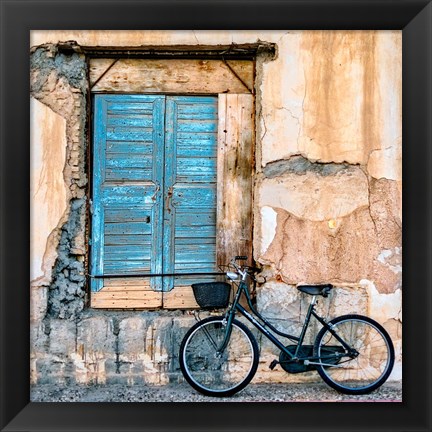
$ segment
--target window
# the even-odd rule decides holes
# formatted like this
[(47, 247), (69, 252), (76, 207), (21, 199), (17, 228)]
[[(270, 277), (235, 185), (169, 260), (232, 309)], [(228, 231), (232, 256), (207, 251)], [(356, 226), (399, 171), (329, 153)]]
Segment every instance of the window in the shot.
[[(242, 78), (239, 82), (238, 74), (249, 70), (251, 89), (253, 82), (253, 62), (235, 61), (228, 68), (223, 61), (213, 60), (204, 62), (188, 60), (170, 85), (172, 67), (169, 60), (143, 60), (125, 61), (128, 66), (121, 66), (121, 59), (114, 67), (104, 59), (97, 59), (91, 66), (90, 80), (93, 72), (93, 143), (92, 219), (90, 264), (91, 280), (91, 306), (98, 308), (180, 308), (197, 307), (189, 284), (206, 278), (189, 274), (214, 272), (234, 254), (252, 254), (252, 222), (251, 218), (254, 126), (253, 119), (253, 97)], [(178, 91), (179, 81), (183, 81), (182, 90), (193, 94), (173, 95), (166, 90)], [(159, 76), (160, 88), (151, 88), (155, 93), (146, 95), (143, 90), (156, 85), (154, 78)], [(123, 73), (127, 73), (128, 79), (122, 80)], [(110, 70), (101, 70), (101, 63)], [(238, 73), (230, 70), (237, 67)]]

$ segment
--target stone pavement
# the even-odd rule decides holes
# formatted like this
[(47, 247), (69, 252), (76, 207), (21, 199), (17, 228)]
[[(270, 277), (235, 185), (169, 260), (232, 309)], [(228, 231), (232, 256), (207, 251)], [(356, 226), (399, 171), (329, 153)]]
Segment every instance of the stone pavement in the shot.
[(76, 385), (67, 386), (63, 388), (52, 385), (41, 385), (31, 387), (30, 399), (34, 402), (402, 402), (402, 383), (387, 383), (377, 390), (367, 395), (352, 396), (340, 394), (323, 383), (303, 384), (250, 384), (243, 390), (230, 398), (217, 398), (202, 396), (185, 383), (162, 386), (154, 386), (142, 385), (126, 386), (117, 384), (109, 385), (80, 386)]

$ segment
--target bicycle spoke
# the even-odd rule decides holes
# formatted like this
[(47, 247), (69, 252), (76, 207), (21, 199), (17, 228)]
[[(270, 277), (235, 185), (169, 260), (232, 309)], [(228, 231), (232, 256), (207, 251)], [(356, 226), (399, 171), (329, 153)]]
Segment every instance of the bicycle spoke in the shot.
[[(350, 393), (365, 393), (380, 385), (387, 379), (394, 362), (394, 350), (388, 335), (384, 334), (385, 330), (368, 318), (352, 315), (334, 320), (332, 330), (350, 346), (356, 354), (354, 358), (342, 358), (336, 362), (335, 367), (328, 367), (318, 366), (317, 370), (324, 380), (333, 387), (343, 392)], [(323, 329), (318, 336), (315, 345), (315, 350), (318, 356), (323, 356), (325, 346), (340, 346), (335, 337), (329, 335), (330, 331)]]
[(224, 395), (236, 392), (248, 383), (255, 373), (258, 363), (258, 348), (255, 341), (247, 328), (236, 321), (232, 324), (230, 337), (223, 352), (218, 351), (226, 336), (226, 326), (222, 325), (222, 318), (210, 318), (196, 325), (182, 343), (180, 363), (183, 372), (189, 383), (204, 394), (219, 395)]
[(203, 332), (207, 337), (207, 339), (215, 350), (216, 351), (218, 350), (218, 346), (213, 340), (213, 339), (210, 334), (208, 329), (205, 327), (203, 328)]

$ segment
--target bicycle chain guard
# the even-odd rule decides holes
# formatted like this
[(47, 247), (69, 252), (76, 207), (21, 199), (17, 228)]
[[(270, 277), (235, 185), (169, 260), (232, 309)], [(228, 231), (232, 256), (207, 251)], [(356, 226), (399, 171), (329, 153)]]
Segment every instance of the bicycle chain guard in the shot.
[[(279, 358), (279, 362), (281, 366), (286, 372), (294, 374), (307, 372), (315, 369), (314, 365), (305, 365), (301, 360), (297, 362), (290, 359), (288, 355), (281, 350)], [(313, 353), (313, 345), (304, 345), (299, 349), (298, 357), (312, 357)], [(285, 348), (293, 355), (294, 355), (298, 345), (290, 345)]]
[[(294, 374), (297, 373), (303, 373), (308, 371), (315, 370), (316, 366), (312, 364), (308, 365), (304, 365), (302, 358), (313, 357), (313, 345), (302, 345), (297, 356), (301, 359), (298, 361), (294, 361), (288, 357), (286, 353), (282, 351), (280, 352), (279, 361), (280, 365), (286, 372)], [(321, 347), (321, 355), (326, 357), (321, 361), (324, 363), (335, 365), (339, 363), (341, 359), (341, 355), (339, 355), (344, 353), (344, 348), (340, 346), (325, 346)], [(298, 345), (290, 345), (285, 348), (294, 356)]]

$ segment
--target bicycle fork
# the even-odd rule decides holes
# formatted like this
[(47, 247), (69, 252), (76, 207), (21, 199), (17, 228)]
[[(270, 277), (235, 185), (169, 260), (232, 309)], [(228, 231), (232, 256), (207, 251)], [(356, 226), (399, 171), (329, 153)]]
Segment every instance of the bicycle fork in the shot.
[(243, 281), (241, 282), (234, 298), (231, 308), (228, 311), (224, 317), (222, 321), (222, 325), (225, 326), (225, 335), (223, 340), (220, 346), (218, 347), (214, 345), (214, 347), (218, 356), (221, 356), (226, 348), (231, 337), (232, 331), (232, 326), (236, 310), (238, 306), (238, 303), (244, 287)]

